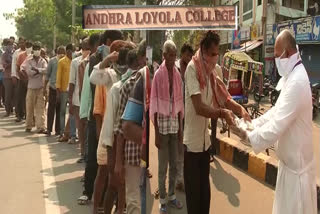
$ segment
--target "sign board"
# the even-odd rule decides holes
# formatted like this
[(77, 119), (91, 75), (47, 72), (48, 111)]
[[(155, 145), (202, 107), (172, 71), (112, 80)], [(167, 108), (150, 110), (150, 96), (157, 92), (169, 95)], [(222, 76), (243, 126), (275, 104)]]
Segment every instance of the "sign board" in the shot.
[(272, 45), (266, 45), (265, 48), (265, 58), (268, 59), (273, 59), (274, 57), (274, 46)]
[(241, 44), (241, 31), (233, 31), (232, 36), (232, 43), (231, 45), (232, 49), (239, 49)]
[(223, 6), (213, 7), (191, 6), (113, 6), (115, 5), (97, 6), (92, 5), (88, 6), (83, 6), (83, 29), (101, 29), (144, 30), (155, 30), (182, 29), (203, 30), (207, 29), (226, 30), (230, 30), (237, 29), (237, 21), (236, 6)]
[(284, 22), (278, 24), (274, 24), (273, 29), (273, 36), (272, 38), (274, 42), (276, 40), (275, 39), (280, 32), (285, 29), (288, 29), (294, 36), (297, 42), (297, 43), (306, 42), (320, 42), (320, 16), (316, 16), (314, 17), (309, 17), (301, 19)]

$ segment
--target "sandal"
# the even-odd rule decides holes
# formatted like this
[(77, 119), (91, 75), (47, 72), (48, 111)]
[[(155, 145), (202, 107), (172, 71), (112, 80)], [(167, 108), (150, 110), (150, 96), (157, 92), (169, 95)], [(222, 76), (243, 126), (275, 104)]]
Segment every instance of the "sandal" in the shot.
[(77, 163), (83, 163), (85, 160), (84, 156), (81, 156), (77, 161)]
[(154, 193), (154, 195), (155, 199), (159, 199), (159, 189), (157, 189)]
[(147, 174), (146, 172), (147, 178), (151, 179), (149, 178), (152, 178), (152, 175), (150, 171), (149, 170), (148, 168), (147, 170)]
[(91, 200), (87, 197), (89, 196), (83, 195), (82, 196), (78, 198), (78, 204), (81, 205), (88, 205), (90, 202)]
[(67, 142), (68, 141), (68, 137), (64, 136), (63, 136), (59, 138), (58, 142)]
[(163, 205), (161, 204), (159, 209), (160, 213), (161, 214), (167, 214), (168, 212), (167, 211), (167, 207), (164, 203)]
[(175, 199), (173, 200), (172, 200), (168, 202), (169, 206), (177, 209), (182, 209), (183, 207), (182, 201), (181, 203), (179, 200)]

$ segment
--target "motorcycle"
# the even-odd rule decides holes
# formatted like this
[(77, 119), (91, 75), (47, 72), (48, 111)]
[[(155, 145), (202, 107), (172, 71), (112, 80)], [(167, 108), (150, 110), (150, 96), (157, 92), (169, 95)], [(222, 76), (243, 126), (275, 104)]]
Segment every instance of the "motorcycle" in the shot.
[(261, 95), (259, 92), (259, 85), (255, 86), (253, 93), (254, 91), (254, 99), (256, 102), (260, 102), (262, 98), (271, 96), (270, 97), (270, 99), (272, 106), (274, 106), (279, 96), (280, 92), (276, 90), (275, 85), (272, 81), (266, 78), (265, 77), (263, 87), (263, 91)]

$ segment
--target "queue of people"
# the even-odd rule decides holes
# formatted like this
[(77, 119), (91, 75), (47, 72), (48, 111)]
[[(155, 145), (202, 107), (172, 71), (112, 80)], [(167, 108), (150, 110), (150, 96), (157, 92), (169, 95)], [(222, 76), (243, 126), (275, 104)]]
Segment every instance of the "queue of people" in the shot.
[[(221, 68), (217, 65), (220, 39), (218, 34), (213, 31), (205, 32), (198, 49), (195, 53), (191, 45), (184, 44), (180, 52), (180, 60), (177, 61), (177, 48), (173, 41), (167, 40), (163, 46), (163, 60), (154, 73), (147, 64), (146, 55), (146, 40), (136, 44), (130, 41), (124, 41), (122, 31), (108, 30), (101, 34), (93, 34), (81, 41), (81, 51), (75, 52), (75, 45), (59, 46), (54, 57), (48, 59), (39, 42), (32, 42), (19, 39), (19, 49), (14, 50), (12, 41), (6, 38), (3, 43), (4, 51), (1, 60), (3, 69), (0, 96), (4, 90), (5, 117), (10, 116), (15, 109), (17, 123), (25, 119), (25, 131), (30, 133), (35, 126), (38, 133), (51, 137), (53, 130), (53, 126), (59, 142), (79, 143), (80, 151), (78, 163), (85, 163), (83, 193), (78, 199), (78, 205), (86, 205), (93, 200), (93, 214), (103, 213), (110, 214), (115, 204), (117, 213), (146, 214), (146, 179), (150, 176), (149, 172), (150, 120), (155, 128), (155, 144), (158, 150), (159, 214), (168, 214), (168, 206), (178, 209), (187, 208), (189, 214), (205, 214), (210, 212), (210, 140), (208, 128), (209, 119), (216, 120), (221, 117), (231, 126), (235, 126), (235, 115), (251, 122), (250, 116), (242, 106), (233, 100), (222, 80)], [(242, 129), (239, 136), (251, 144), (257, 153), (272, 144), (277, 143), (280, 153), (280, 177), (277, 182), (275, 203), (272, 213), (316, 213), (315, 184), (313, 173), (313, 163), (311, 120), (311, 95), (306, 82), (305, 70), (296, 51), (294, 38), (286, 31), (279, 35), (275, 50), (279, 60), (277, 64), (279, 72), (283, 72), (282, 92), (276, 105), (266, 115), (252, 122), (258, 128), (251, 132)], [(186, 206), (176, 195), (176, 190), (184, 191), (186, 195)], [(296, 93), (307, 100), (303, 105), (295, 100)], [(287, 200), (293, 194), (297, 196), (293, 204)], [(168, 190), (166, 192), (166, 180), (168, 167)], [(302, 138), (307, 141), (302, 147)], [(296, 131), (299, 126), (304, 132)], [(294, 89), (293, 84), (300, 87)]]

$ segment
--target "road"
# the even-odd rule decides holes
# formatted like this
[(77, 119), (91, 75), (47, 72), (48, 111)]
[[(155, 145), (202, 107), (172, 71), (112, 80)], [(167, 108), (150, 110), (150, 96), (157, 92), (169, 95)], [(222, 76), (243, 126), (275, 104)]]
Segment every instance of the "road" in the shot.
[[(245, 214), (270, 214), (272, 211), (272, 207), (274, 195), (274, 191), (271, 187), (264, 184), (249, 176), (245, 173), (237, 169), (225, 162), (217, 158), (217, 161), (211, 164), (210, 170), (211, 190), (211, 202), (210, 213), (223, 213), (230, 214), (234, 213)], [(147, 213), (159, 213), (159, 200), (155, 199), (153, 195), (158, 186), (157, 182), (158, 162), (158, 152), (153, 142), (150, 146), (150, 157), (153, 157), (150, 161), (150, 170), (153, 176), (152, 178), (148, 180), (147, 187), (147, 198), (149, 199), (147, 205)], [(182, 210), (169, 209), (169, 214), (183, 214), (187, 213), (185, 206)], [(185, 194), (177, 191), (177, 198), (182, 201), (184, 205), (186, 204), (185, 199)], [(154, 132), (151, 128), (151, 135), (150, 139), (154, 139)]]
[(57, 138), (53, 136), (49, 138), (33, 133), (24, 133), (24, 123), (18, 124), (14, 122), (15, 117), (3, 118), (4, 110), (0, 108), (0, 162), (2, 163), (0, 167), (1, 172), (0, 211), (1, 214), (17, 214), (15, 213), (27, 214), (89, 214), (92, 206), (79, 206), (76, 199), (82, 194), (82, 184), (80, 180), (84, 170), (84, 165), (75, 162), (79, 157), (79, 151), (76, 145), (71, 145), (64, 143), (58, 143)]
[[(0, 214), (14, 214), (18, 213), (27, 214), (87, 214), (91, 213), (92, 205), (86, 206), (79, 206), (76, 199), (82, 194), (82, 184), (80, 180), (83, 174), (84, 169), (84, 165), (75, 163), (79, 156), (79, 150), (77, 145), (71, 145), (64, 143), (58, 143), (57, 138), (53, 136), (48, 138), (34, 133), (24, 133), (24, 123), (18, 124), (14, 122), (15, 117), (3, 118), (4, 110), (0, 108), (0, 155), (1, 169)], [(211, 192), (212, 196), (210, 213), (224, 213), (271, 214), (274, 193), (272, 188), (260, 182), (221, 160), (217, 158), (216, 162), (211, 164)], [(157, 150), (153, 144), (154, 134), (153, 129), (151, 129), (151, 136), (150, 157), (152, 157), (150, 167), (153, 177), (148, 179), (147, 194), (148, 213), (158, 213), (158, 207), (159, 201), (154, 198), (153, 194), (157, 186)], [(185, 208), (179, 211), (169, 210), (169, 213), (186, 214)], [(183, 193), (177, 193), (177, 197), (185, 204), (185, 197)]]

